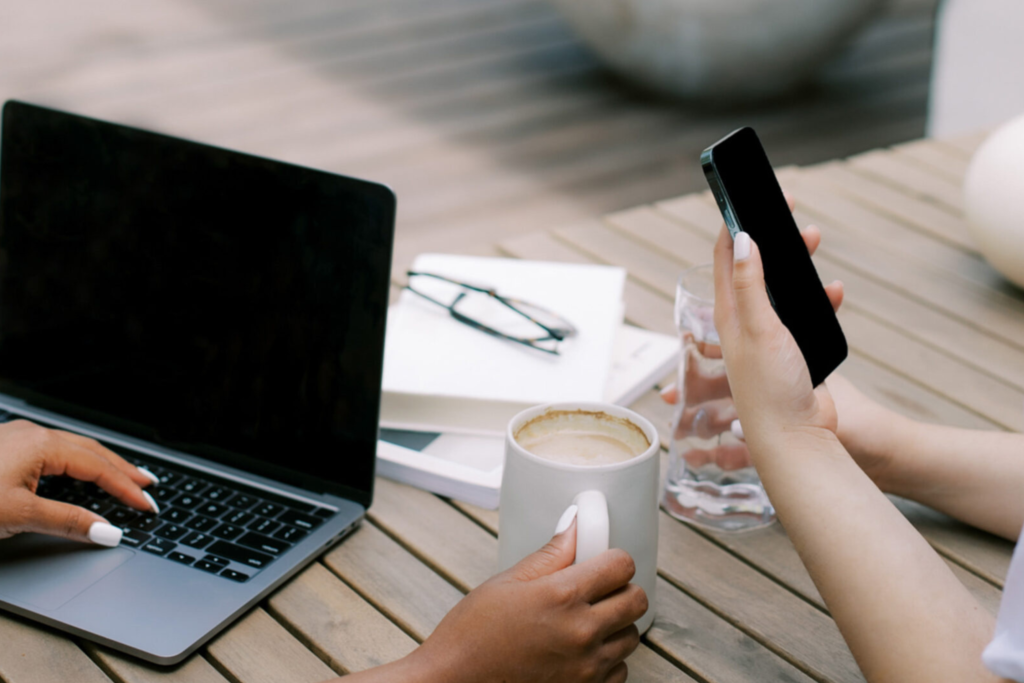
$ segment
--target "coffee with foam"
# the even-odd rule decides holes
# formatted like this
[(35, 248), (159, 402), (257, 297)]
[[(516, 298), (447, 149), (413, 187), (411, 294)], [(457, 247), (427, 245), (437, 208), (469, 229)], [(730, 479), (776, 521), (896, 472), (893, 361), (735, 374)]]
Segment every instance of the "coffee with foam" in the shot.
[(628, 420), (612, 416), (602, 412), (551, 410), (527, 422), (514, 435), (515, 440), (522, 448), (539, 457), (556, 462), (584, 466), (601, 466), (625, 462), (641, 455), (651, 446), (643, 430)]

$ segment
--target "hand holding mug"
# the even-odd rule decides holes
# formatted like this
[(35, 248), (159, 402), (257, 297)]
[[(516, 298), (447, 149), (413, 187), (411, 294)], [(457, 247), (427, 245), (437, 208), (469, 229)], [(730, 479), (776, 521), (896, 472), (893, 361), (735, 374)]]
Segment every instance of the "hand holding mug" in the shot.
[(635, 570), (631, 557), (622, 550), (610, 550), (575, 566), (576, 524), (570, 521), (569, 527), (554, 537), (547, 545), (476, 588), (445, 617), (423, 646), (411, 656), (419, 659), (424, 670), (444, 673), (436, 679), (454, 683), (501, 680), (510, 683), (623, 683), (628, 675), (625, 660), (639, 645), (639, 632), (634, 622), (648, 610), (648, 600), (642, 588), (629, 582)]

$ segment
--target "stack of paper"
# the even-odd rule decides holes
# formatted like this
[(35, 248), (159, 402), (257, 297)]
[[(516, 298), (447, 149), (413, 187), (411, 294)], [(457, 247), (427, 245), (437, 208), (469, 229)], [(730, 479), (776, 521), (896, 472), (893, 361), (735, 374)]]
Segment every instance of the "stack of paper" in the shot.
[(494, 288), (499, 294), (535, 304), (565, 317), (579, 330), (577, 336), (561, 344), (556, 357), (482, 332), (455, 320), (446, 309), (405, 290), (389, 314), (385, 356), (378, 469), (380, 475), (490, 508), (497, 507), (506, 425), (517, 412), (537, 404), (566, 401), (600, 401), (628, 405), (672, 369), (677, 361), (679, 344), (674, 338), (622, 325), (625, 271), (613, 267), (429, 254), (418, 257), (412, 269)]

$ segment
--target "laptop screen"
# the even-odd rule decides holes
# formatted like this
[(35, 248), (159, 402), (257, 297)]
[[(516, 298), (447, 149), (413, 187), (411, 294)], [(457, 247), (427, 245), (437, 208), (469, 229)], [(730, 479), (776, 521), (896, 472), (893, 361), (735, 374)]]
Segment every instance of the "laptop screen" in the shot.
[(372, 490), (395, 205), (393, 194), (383, 186), (10, 101), (4, 106), (0, 168), (0, 390), (44, 409), (308, 489), (338, 494), (368, 504)]

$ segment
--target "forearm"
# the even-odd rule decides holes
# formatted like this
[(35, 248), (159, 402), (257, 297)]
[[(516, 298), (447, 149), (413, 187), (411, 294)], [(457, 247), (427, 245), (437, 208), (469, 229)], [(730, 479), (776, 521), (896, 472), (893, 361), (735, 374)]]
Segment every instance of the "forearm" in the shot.
[(335, 679), (325, 683), (392, 683), (397, 680), (406, 683), (443, 683), (449, 679), (439, 667), (427, 660), (421, 649), (417, 649), (405, 657), (397, 661), (357, 673), (349, 674), (342, 678)]
[(869, 681), (994, 681), (981, 664), (981, 653), (992, 634), (993, 622), (924, 540), (850, 458), (836, 439), (823, 436), (800, 436), (750, 443), (759, 473), (787, 531), (863, 671)]
[(904, 420), (896, 429), (889, 460), (893, 465), (881, 485), (887, 492), (914, 500), (950, 515), (962, 521), (1013, 541), (1017, 541), (1024, 523), (1024, 435), (1006, 432), (967, 430)]

